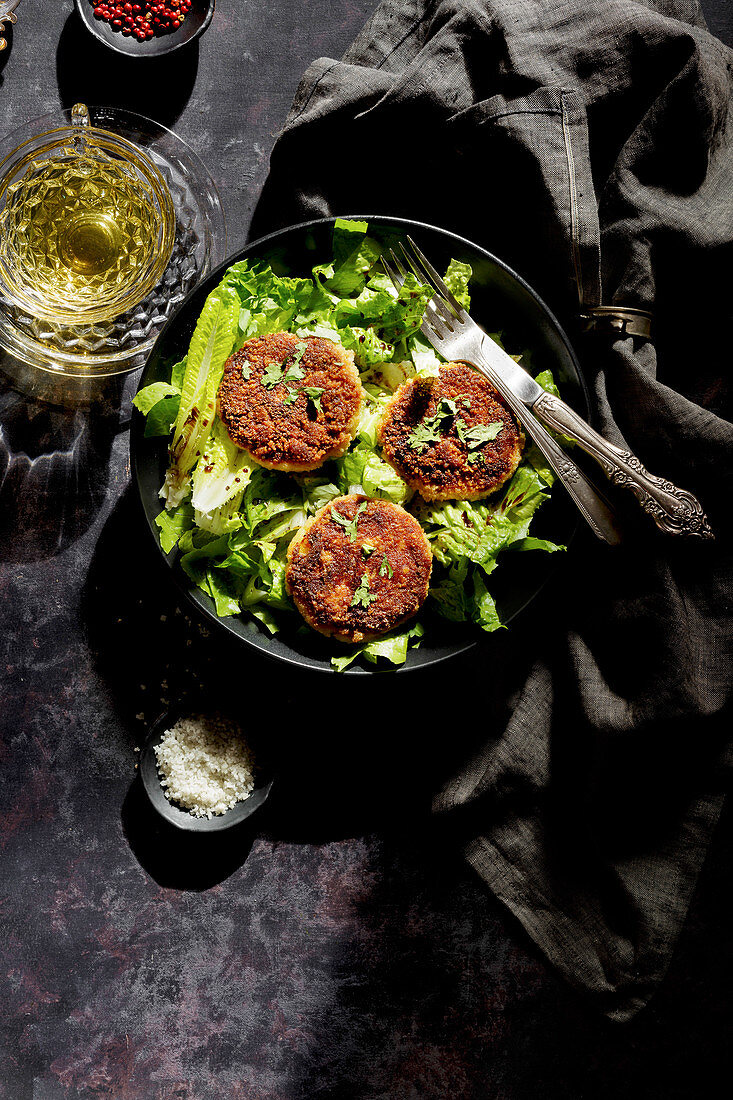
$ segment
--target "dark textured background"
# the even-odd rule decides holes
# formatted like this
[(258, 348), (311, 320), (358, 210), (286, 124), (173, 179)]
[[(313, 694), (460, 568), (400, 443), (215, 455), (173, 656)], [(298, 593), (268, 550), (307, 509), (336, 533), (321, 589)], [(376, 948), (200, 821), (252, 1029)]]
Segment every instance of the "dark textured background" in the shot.
[[(446, 737), (478, 677), (510, 669), (530, 628), (520, 626), (501, 654), (490, 644), (479, 657), (433, 675), (348, 681), (299, 675), (220, 642), (189, 617), (159, 566), (128, 489), (129, 387), (109, 386), (91, 405), (51, 388), (29, 394), (29, 380), (6, 363), (0, 379), (0, 589), (2, 633), (0, 860), (0, 1097), (6, 1100), (54, 1100), (109, 1096), (122, 1100), (223, 1100), (517, 1098), (701, 1097), (728, 1093), (708, 1084), (726, 1062), (731, 1026), (731, 827), (724, 818), (669, 975), (650, 1007), (624, 1029), (603, 1022), (557, 980), (468, 870), (429, 814), (430, 792), (461, 753), (460, 737)], [(23, 0), (10, 49), (0, 56), (2, 128), (79, 99), (136, 108), (173, 126), (197, 149), (217, 179), (228, 221), (230, 252), (244, 243), (272, 143), (303, 69), (317, 55), (339, 56), (375, 5), (372, 0), (288, 0), (280, 6), (221, 0), (211, 30), (198, 46), (148, 70), (119, 60), (90, 41), (66, 3)], [(168, 833), (150, 812), (135, 777), (135, 746), (166, 701), (202, 697), (235, 709), (272, 738), (286, 764), (282, 783), (257, 831), (195, 843)], [(733, 41), (733, 13), (726, 0), (703, 4), (715, 33)]]

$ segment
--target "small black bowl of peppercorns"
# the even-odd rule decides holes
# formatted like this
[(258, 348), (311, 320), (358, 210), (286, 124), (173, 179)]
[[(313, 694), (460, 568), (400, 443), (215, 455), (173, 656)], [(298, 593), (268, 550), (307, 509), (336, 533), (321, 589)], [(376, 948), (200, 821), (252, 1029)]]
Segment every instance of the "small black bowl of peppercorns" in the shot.
[(86, 28), (99, 40), (118, 53), (137, 58), (156, 57), (173, 52), (198, 38), (208, 27), (214, 14), (215, 0), (75, 0), (76, 9)]

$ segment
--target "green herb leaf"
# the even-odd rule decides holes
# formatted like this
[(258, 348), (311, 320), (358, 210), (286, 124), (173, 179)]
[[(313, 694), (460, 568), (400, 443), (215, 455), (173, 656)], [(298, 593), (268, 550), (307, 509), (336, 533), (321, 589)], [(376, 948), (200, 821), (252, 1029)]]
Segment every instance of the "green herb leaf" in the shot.
[(357, 508), (354, 517), (350, 520), (334, 508), (329, 511), (329, 517), (332, 521), (342, 526), (346, 531), (349, 536), (351, 542), (355, 542), (357, 535), (357, 527), (359, 515), (366, 509), (367, 504), (364, 500)]
[(303, 340), (296, 344), (295, 351), (280, 364), (270, 364), (261, 379), (262, 385), (270, 389), (281, 382), (285, 383), (299, 381), (305, 377), (305, 372), (299, 364), (307, 348), (307, 344)]
[(355, 592), (350, 607), (356, 607), (360, 606), (366, 609), (376, 599), (376, 595), (371, 594), (368, 574), (364, 573), (361, 578), (360, 583)]
[(467, 429), (458, 421), (457, 426), (459, 437), (471, 450), (481, 446), (490, 441), (494, 440), (502, 432), (504, 425), (502, 421), (497, 421), (486, 424), (479, 424)]
[(408, 437), (408, 444), (411, 448), (421, 452), (430, 444), (440, 442), (446, 420), (452, 420), (456, 415), (458, 410), (455, 402), (451, 399), (441, 398), (434, 414), (422, 420), (412, 431)]
[(296, 344), (296, 348), (291, 358), (292, 365), (297, 366), (300, 362), (307, 348), (307, 344), (303, 341), (301, 341)]
[(283, 380), (282, 364), (270, 364), (262, 377), (261, 382), (264, 387), (270, 389)]
[(456, 430), (460, 441), (466, 445), (468, 449), (467, 461), (471, 464), (483, 460), (483, 455), (478, 449), (486, 443), (495, 439), (502, 432), (504, 425), (502, 421), (495, 421), (488, 424), (478, 424), (468, 429), (462, 419), (456, 419)]
[(379, 575), (383, 577), (387, 575), (389, 579), (392, 579), (394, 571), (389, 561), (386, 553), (385, 553), (379, 569)]
[(248, 380), (251, 376), (252, 369), (251, 365), (249, 361), (245, 359), (242, 364), (241, 369), (241, 373), (244, 380)]
[(304, 387), (302, 390), (308, 399), (313, 405), (317, 413), (322, 412), (321, 402), (321, 398), (324, 392), (324, 387)]
[(287, 369), (282, 378), (282, 382), (287, 383), (294, 382), (302, 380), (305, 376), (304, 370), (299, 365), (292, 365)]
[(363, 543), (361, 547), (361, 552), (365, 558), (370, 556), (374, 552), (376, 548), (372, 545), (367, 543)]

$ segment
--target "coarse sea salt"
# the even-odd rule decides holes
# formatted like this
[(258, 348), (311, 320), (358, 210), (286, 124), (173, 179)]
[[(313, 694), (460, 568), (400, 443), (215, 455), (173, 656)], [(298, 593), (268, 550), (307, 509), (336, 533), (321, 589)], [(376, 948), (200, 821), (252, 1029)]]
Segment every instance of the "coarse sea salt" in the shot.
[(251, 751), (247, 745), (238, 726), (219, 715), (196, 715), (178, 719), (165, 733), (154, 749), (162, 788), (167, 799), (190, 812), (192, 816), (210, 818), (224, 813), (238, 802), (247, 798), (254, 790), (254, 763)]

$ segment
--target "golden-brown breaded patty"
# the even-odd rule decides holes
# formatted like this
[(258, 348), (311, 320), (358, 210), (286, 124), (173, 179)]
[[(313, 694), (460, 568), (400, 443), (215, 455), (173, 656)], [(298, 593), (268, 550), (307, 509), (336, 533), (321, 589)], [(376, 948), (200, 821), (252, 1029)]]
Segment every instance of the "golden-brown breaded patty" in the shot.
[(345, 452), (356, 430), (362, 403), (362, 389), (352, 353), (327, 338), (304, 337), (282, 332), (249, 339), (227, 360), (218, 393), (218, 413), (233, 443), (248, 452), (257, 463), (268, 468), (291, 472), (308, 471)]
[(357, 493), (337, 498), (321, 508), (294, 538), (288, 550), (287, 587), (298, 609), (310, 626), (322, 633), (346, 642), (360, 642), (378, 637), (403, 623), (416, 613), (427, 596), (432, 560), (429, 543), (417, 520), (402, 508), (388, 501), (369, 499)]
[(449, 363), (441, 366), (437, 377), (419, 377), (402, 384), (391, 399), (380, 424), (380, 438), (385, 457), (407, 483), (427, 500), (478, 500), (496, 491), (515, 471), (521, 458), (525, 437), (512, 414), (488, 380), (475, 370), (462, 363)]

